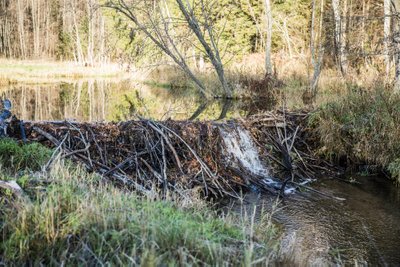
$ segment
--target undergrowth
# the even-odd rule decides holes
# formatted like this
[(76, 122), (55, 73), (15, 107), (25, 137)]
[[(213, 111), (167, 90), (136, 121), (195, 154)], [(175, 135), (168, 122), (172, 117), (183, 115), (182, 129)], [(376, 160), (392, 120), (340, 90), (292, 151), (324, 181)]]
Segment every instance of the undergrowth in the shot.
[(373, 90), (352, 89), (340, 99), (322, 106), (310, 119), (311, 124), (317, 129), (321, 138), (322, 146), (320, 152), (331, 158), (345, 158), (353, 163), (359, 163), (376, 164), (388, 169), (394, 178), (400, 183), (400, 95), (392, 93), (389, 89), (381, 88), (377, 88)]
[[(116, 187), (106, 182), (98, 175), (88, 173), (79, 166), (68, 162), (57, 161), (48, 173), (39, 172), (24, 176), (17, 181), (25, 180), (21, 185), (29, 198), (30, 204), (25, 200), (16, 198), (10, 201), (11, 196), (0, 189), (0, 265), (87, 265), (91, 266), (102, 265), (142, 265), (147, 266), (172, 265), (229, 265), (250, 264), (259, 258), (261, 263), (267, 264), (268, 255), (272, 254), (275, 235), (275, 229), (271, 223), (266, 226), (252, 224), (250, 218), (241, 218), (231, 215), (219, 215), (200, 200), (192, 199), (190, 203), (171, 196), (162, 199), (156, 196), (151, 199), (141, 197), (133, 193)], [(5, 166), (11, 162), (1, 157), (1, 163)], [(13, 141), (7, 139), (5, 142), (10, 146)], [(17, 149), (27, 150), (25, 145)], [(7, 180), (7, 177), (0, 177), (0, 180)], [(37, 144), (37, 150), (43, 149)]]

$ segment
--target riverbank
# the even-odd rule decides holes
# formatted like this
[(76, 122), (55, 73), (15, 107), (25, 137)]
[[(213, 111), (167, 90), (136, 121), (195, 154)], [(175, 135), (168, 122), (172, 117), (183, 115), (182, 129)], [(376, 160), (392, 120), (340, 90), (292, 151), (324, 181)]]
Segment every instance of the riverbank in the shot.
[(161, 264), (180, 265), (224, 265), (229, 264), (249, 266), (257, 262), (267, 265), (273, 254), (277, 243), (277, 231), (270, 218), (259, 223), (251, 219), (252, 213), (240, 216), (228, 213), (218, 214), (210, 208), (209, 204), (192, 194), (190, 201), (174, 194), (158, 195), (146, 198), (117, 187), (103, 180), (99, 175), (86, 173), (81, 166), (62, 160), (56, 160), (47, 171), (40, 171), (40, 167), (48, 161), (53, 151), (37, 144), (19, 145), (14, 141), (3, 138), (0, 142), (0, 162), (3, 171), (0, 180), (7, 181), (14, 181), (21, 186), (23, 194), (17, 194), (9, 189), (0, 189), (0, 217), (2, 236), (0, 244), (0, 264), (7, 264), (88, 265), (108, 264), (129, 265), (147, 265), (152, 266)]
[(350, 169), (357, 170), (357, 166), (363, 166), (363, 172), (366, 174), (382, 171), (387, 171), (394, 180), (400, 183), (400, 95), (392, 92), (392, 90), (382, 87), (375, 88), (369, 89), (359, 89), (350, 91), (339, 99), (321, 106), (310, 118), (310, 123), (317, 133), (320, 138), (321, 146), (319, 149), (319, 154), (329, 159)]
[(78, 64), (74, 62), (37, 60), (20, 60), (0, 59), (0, 85), (15, 84), (15, 83), (34, 84), (40, 84), (53, 83), (67, 81), (71, 79), (90, 78), (110, 78), (117, 77), (121, 78), (129, 76), (129, 73), (125, 72), (116, 64), (108, 64), (100, 66), (86, 66)]

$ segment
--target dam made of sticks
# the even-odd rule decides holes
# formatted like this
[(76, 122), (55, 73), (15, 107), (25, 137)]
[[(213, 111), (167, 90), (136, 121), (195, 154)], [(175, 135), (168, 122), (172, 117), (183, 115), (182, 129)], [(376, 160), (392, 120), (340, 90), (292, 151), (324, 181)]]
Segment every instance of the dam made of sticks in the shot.
[(81, 123), (69, 121), (23, 122), (14, 118), (8, 127), (7, 134), (11, 137), (26, 141), (36, 141), (54, 149), (53, 157), (44, 168), (48, 168), (56, 158), (69, 158), (85, 166), (87, 170), (99, 173), (104, 179), (146, 195), (151, 195), (154, 189), (164, 192), (171, 190), (179, 194), (192, 189), (199, 190), (203, 196), (217, 198), (227, 196), (238, 197), (242, 191), (249, 190), (266, 191), (273, 194), (285, 195), (295, 193), (297, 188), (304, 187), (321, 172), (329, 171), (332, 166), (314, 156), (313, 150), (307, 143), (316, 142), (306, 129), (306, 120), (309, 115), (305, 112), (290, 112), (278, 111), (250, 117), (245, 120), (234, 120), (223, 122), (201, 121), (154, 121), (140, 118), (136, 120), (114, 123)]

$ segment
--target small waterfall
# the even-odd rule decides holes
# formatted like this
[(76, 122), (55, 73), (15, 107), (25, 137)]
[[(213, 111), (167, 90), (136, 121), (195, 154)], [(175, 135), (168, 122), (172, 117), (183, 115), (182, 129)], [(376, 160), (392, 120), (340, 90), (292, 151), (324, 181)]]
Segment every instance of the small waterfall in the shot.
[(220, 131), (225, 145), (225, 154), (228, 160), (234, 164), (238, 165), (238, 163), (248, 171), (253, 174), (268, 177), (270, 176), (269, 171), (260, 160), (258, 151), (254, 144), (250, 135), (247, 131), (239, 127), (236, 127), (228, 129), (220, 127)]
[[(279, 190), (283, 184), (278, 180), (273, 178), (268, 169), (261, 160), (257, 148), (254, 143), (250, 134), (248, 131), (238, 126), (220, 126), (219, 129), (224, 142), (225, 148), (224, 150), (227, 161), (235, 167), (242, 167), (252, 174), (264, 177), (262, 181), (265, 185)], [(285, 194), (289, 194), (294, 193), (296, 189), (291, 187), (286, 187)]]

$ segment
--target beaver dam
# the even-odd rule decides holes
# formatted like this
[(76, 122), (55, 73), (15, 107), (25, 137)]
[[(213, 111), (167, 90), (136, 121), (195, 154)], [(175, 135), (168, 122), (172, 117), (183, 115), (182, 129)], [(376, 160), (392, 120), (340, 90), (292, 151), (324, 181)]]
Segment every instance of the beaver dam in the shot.
[(329, 166), (315, 157), (305, 141), (308, 137), (304, 124), (308, 113), (289, 113), (275, 112), (251, 117), (245, 120), (234, 120), (222, 123), (215, 122), (171, 121), (160, 122), (142, 119), (116, 123), (80, 123), (69, 121), (39, 122), (29, 122), (13, 121), (8, 132), (13, 137), (39, 142), (54, 148), (64, 158), (71, 158), (80, 163), (84, 164), (89, 171), (96, 171), (106, 178), (126, 187), (144, 194), (149, 194), (156, 188), (163, 191), (170, 190), (177, 192), (189, 189), (199, 189), (204, 196), (216, 198), (226, 196), (238, 197), (243, 190), (259, 190), (282, 195), (290, 194), (303, 187), (308, 188), (306, 184), (314, 179), (316, 172), (327, 171)]
[(284, 112), (278, 111), (225, 122), (205, 121), (157, 121), (142, 119), (113, 123), (84, 123), (69, 121), (24, 122), (13, 119), (7, 130), (7, 134), (22, 141), (36, 141), (55, 149), (53, 157), (44, 168), (49, 168), (56, 157), (69, 158), (83, 165), (90, 171), (99, 173), (106, 180), (128, 189), (150, 197), (157, 193), (165, 194), (170, 191), (190, 200), (190, 192), (199, 192), (206, 198), (219, 199), (223, 209), (229, 209), (241, 213), (246, 209), (248, 214), (252, 212), (254, 205), (274, 210), (277, 197), (283, 200), (274, 214), (275, 221), (282, 225), (284, 230), (278, 260), (284, 265), (329, 265), (333, 262), (385, 265), (396, 265), (400, 260), (397, 248), (400, 241), (400, 211), (400, 191), (381, 177), (362, 178), (344, 177), (348, 180), (353, 179), (363, 182), (353, 184), (341, 182), (337, 175), (338, 169), (315, 156), (313, 151), (318, 145), (318, 139), (307, 127), (308, 112)]

